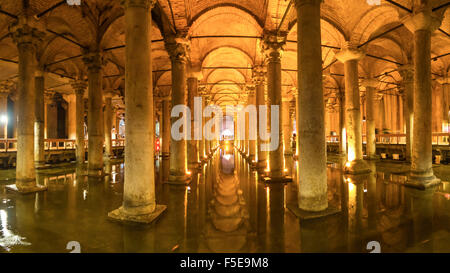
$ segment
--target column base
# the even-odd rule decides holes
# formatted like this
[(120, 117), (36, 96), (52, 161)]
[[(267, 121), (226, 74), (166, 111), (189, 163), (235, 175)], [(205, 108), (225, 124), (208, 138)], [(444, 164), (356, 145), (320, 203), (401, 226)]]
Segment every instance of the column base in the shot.
[(367, 155), (366, 160), (373, 161), (378, 161), (382, 158), (381, 157), (380, 155), (371, 155), (369, 156), (368, 157)]
[(345, 162), (344, 172), (348, 174), (359, 174), (370, 173), (371, 171), (368, 165), (364, 160), (360, 159), (358, 160), (354, 160), (350, 162), (348, 160), (346, 164)]
[(134, 215), (126, 214), (124, 211), (123, 207), (121, 207), (108, 213), (108, 217), (110, 220), (122, 222), (133, 222), (138, 223), (149, 224), (157, 220), (167, 208), (167, 206), (165, 205), (156, 205), (156, 206), (155, 210), (151, 213), (139, 215)]
[(38, 192), (47, 190), (47, 186), (41, 185), (35, 185), (37, 184), (24, 186), (17, 187), (16, 183), (12, 185), (8, 185), (4, 187), (8, 190), (22, 194), (26, 194)]
[(170, 157), (170, 153), (162, 153), (161, 156), (163, 158), (169, 158)]
[(283, 183), (288, 183), (293, 181), (292, 177), (285, 175), (284, 175), (280, 177), (279, 176), (273, 177), (270, 176), (270, 172), (268, 175), (264, 175), (260, 177), (261, 182), (265, 183), (266, 184)]
[(166, 184), (179, 185), (187, 185), (191, 183), (191, 179), (192, 179), (191, 175), (186, 174), (182, 175), (179, 175), (169, 174), (169, 177), (167, 181), (165, 181)]
[(325, 210), (319, 211), (307, 211), (302, 209), (298, 207), (298, 204), (292, 203), (287, 203), (287, 208), (298, 218), (302, 220), (304, 220), (315, 219), (329, 216), (337, 214), (341, 212), (338, 208), (330, 206), (328, 206)]
[(199, 162), (192, 162), (188, 163), (188, 169), (191, 170), (197, 170), (201, 169), (202, 162), (201, 161)]
[(404, 182), (405, 187), (416, 188), (416, 189), (425, 190), (429, 188), (437, 186), (441, 184), (441, 180), (437, 178), (434, 175), (425, 177), (421, 176), (413, 175), (409, 174), (407, 181)]
[(265, 159), (264, 161), (257, 161), (259, 162), (255, 163), (255, 167), (259, 173), (264, 173), (265, 169), (267, 168)]
[(291, 152), (285, 152), (284, 155), (287, 156), (293, 156), (293, 153)]
[(38, 169), (42, 168), (46, 166), (45, 161), (35, 161), (34, 164), (35, 164), (35, 168)]
[(103, 169), (89, 169), (88, 167), (88, 177), (96, 178), (100, 178), (104, 176)]

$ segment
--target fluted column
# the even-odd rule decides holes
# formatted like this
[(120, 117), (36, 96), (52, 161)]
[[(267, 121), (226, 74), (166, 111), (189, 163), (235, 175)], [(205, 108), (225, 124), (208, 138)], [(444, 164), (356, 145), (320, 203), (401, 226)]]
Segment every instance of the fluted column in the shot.
[[(267, 60), (267, 77), (268, 99), (269, 110), (268, 121), (270, 125), (273, 118), (278, 118), (277, 122), (278, 124), (278, 135), (278, 143), (276, 143), (277, 147), (270, 147), (274, 150), (269, 151), (270, 178), (280, 178), (284, 176), (283, 146), (282, 144), (283, 138), (282, 123), (283, 125), (282, 116), (282, 94), (281, 85), (282, 81), (281, 76), (281, 59), (283, 50), (286, 40), (286, 36), (282, 36), (272, 33), (268, 33), (264, 40), (264, 47)], [(278, 106), (279, 112), (277, 117), (271, 112), (271, 106)], [(272, 135), (274, 128), (270, 128)]]
[(375, 104), (376, 88), (378, 85), (378, 81), (375, 79), (366, 79), (362, 82), (362, 86), (365, 87), (366, 93), (366, 151), (367, 159), (374, 160), (378, 159), (376, 152), (376, 143), (375, 126), (376, 128), (375, 121)]
[(266, 169), (267, 165), (267, 152), (262, 150), (261, 147), (264, 142), (261, 138), (261, 119), (266, 120), (268, 118), (261, 118), (260, 108), (265, 105), (264, 89), (265, 77), (265, 72), (263, 66), (256, 66), (253, 71), (253, 78), (255, 85), (255, 91), (257, 111), (257, 144), (256, 142), (257, 147), (256, 152), (257, 167), (260, 171)]
[(417, 2), (412, 15), (406, 18), (404, 22), (405, 26), (414, 34), (414, 118), (413, 132), (411, 171), (406, 185), (410, 186), (423, 188), (435, 185), (441, 181), (433, 175), (432, 164), (432, 99), (431, 76), (431, 35), (440, 25), (440, 21), (431, 13), (431, 6), (426, 2), (422, 3)]
[(151, 36), (152, 30), (151, 9), (156, 1), (152, 0), (124, 0), (125, 18), (126, 53), (125, 100), (125, 127), (126, 133), (125, 165), (123, 202), (120, 208), (109, 213), (108, 216), (117, 220), (149, 223), (153, 221), (165, 210), (166, 206), (156, 204), (155, 193), (154, 148), (152, 137), (154, 133), (153, 122), (153, 97), (151, 55)]
[(114, 155), (112, 149), (112, 107), (113, 109), (112, 102), (112, 98), (113, 94), (110, 92), (106, 93), (105, 92), (105, 96), (104, 119), (104, 144), (105, 142), (104, 159), (106, 160), (110, 160), (113, 156)]
[(45, 165), (44, 135), (44, 125), (45, 127), (44, 120), (45, 116), (44, 109), (45, 106), (44, 101), (44, 95), (45, 85), (44, 72), (37, 69), (35, 77), (35, 86), (36, 94), (35, 113), (34, 136), (35, 140), (34, 141), (34, 156), (35, 166), (38, 167)]
[(347, 155), (347, 162), (345, 168), (345, 172), (354, 174), (370, 172), (368, 165), (363, 161), (362, 142), (362, 123), (360, 103), (360, 96), (358, 80), (358, 60), (364, 56), (363, 52), (348, 43), (341, 51), (336, 54), (336, 58), (344, 64), (345, 74), (345, 89), (346, 127), (348, 148)]
[(412, 65), (405, 65), (400, 69), (400, 73), (403, 79), (404, 95), (403, 93), (404, 101), (403, 105), (404, 111), (404, 117), (406, 130), (406, 151), (405, 158), (407, 162), (411, 162), (412, 148), (413, 131), (414, 113), (414, 99), (413, 95), (414, 89), (413, 83), (414, 77), (414, 71)]
[[(188, 43), (183, 39), (169, 38), (169, 41), (165, 44), (170, 56), (172, 64), (172, 108), (178, 105), (187, 105), (187, 90), (186, 86), (187, 82), (187, 76), (186, 65), (188, 58)], [(188, 175), (187, 160), (187, 146), (186, 135), (179, 140), (173, 138), (172, 134), (170, 149), (170, 167), (169, 182), (182, 184), (185, 183), (190, 182), (190, 175)], [(171, 124), (173, 124), (180, 118), (186, 119), (187, 118), (186, 113), (182, 113), (180, 117), (171, 117)], [(187, 119), (185, 123), (189, 122)]]
[(82, 81), (77, 81), (72, 84), (75, 94), (75, 102), (76, 114), (75, 112), (76, 119), (75, 123), (76, 129), (75, 128), (76, 134), (76, 138), (75, 136), (76, 141), (75, 145), (76, 149), (76, 158), (77, 164), (83, 164), (85, 160), (85, 147), (84, 124), (84, 99), (83, 101), (85, 90), (87, 86), (86, 82)]
[(104, 131), (103, 102), (102, 79), (102, 75), (101, 70), (103, 62), (102, 55), (98, 52), (84, 54), (83, 60), (88, 68), (88, 175), (96, 177), (103, 175), (103, 155)]
[(322, 79), (322, 63), (321, 40), (320, 15), (320, 8), (321, 0), (296, 0), (298, 33), (297, 37), (298, 51), (297, 61), (298, 65), (298, 105), (297, 122), (298, 144), (298, 207), (303, 210), (308, 211), (320, 211), (324, 210), (328, 207), (327, 190), (326, 147), (324, 120), (324, 111)]
[(36, 53), (38, 48), (44, 37), (43, 26), (33, 18), (20, 17), (16, 24), (11, 26), (9, 30), (18, 48), (18, 54), (19, 58), (18, 67), (18, 76), (17, 123), (17, 147), (16, 170), (16, 180), (15, 187), (10, 187), (22, 193), (34, 192), (47, 189), (43, 186), (37, 185), (35, 176), (34, 155), (34, 129), (36, 102), (35, 77), (36, 61)]

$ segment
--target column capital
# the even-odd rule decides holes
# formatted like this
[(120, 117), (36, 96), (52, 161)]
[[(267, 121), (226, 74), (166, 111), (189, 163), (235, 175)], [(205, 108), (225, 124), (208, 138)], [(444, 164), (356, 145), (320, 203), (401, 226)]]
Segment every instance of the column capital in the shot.
[(98, 71), (101, 69), (104, 64), (104, 60), (101, 52), (95, 52), (86, 51), (82, 53), (84, 54), (83, 55), (82, 59), (85, 64), (88, 68), (89, 70), (93, 70)]
[(81, 80), (77, 80), (72, 82), (71, 85), (74, 90), (75, 94), (81, 94), (83, 95), (87, 87), (88, 86), (86, 82)]
[(187, 39), (173, 36), (171, 36), (166, 39), (165, 46), (172, 61), (174, 62), (178, 62), (187, 63), (189, 56), (190, 44), (188, 40)]
[(121, 3), (124, 8), (135, 7), (139, 7), (148, 9), (152, 9), (156, 3), (158, 1), (154, 0), (122, 0)]
[(365, 79), (361, 80), (361, 81), (360, 85), (367, 88), (368, 87), (377, 88), (379, 83), (378, 79), (374, 78), (369, 78)]
[(438, 78), (437, 81), (439, 84), (444, 85), (450, 85), (450, 76), (443, 76), (445, 77)]
[(43, 25), (43, 23), (37, 20), (33, 17), (30, 17), (21, 15), (16, 22), (9, 26), (9, 32), (11, 33), (13, 41), (18, 45), (28, 44), (33, 46), (36, 50), (41, 45), (45, 36), (45, 28)]
[(53, 102), (53, 94), (49, 92), (44, 92), (44, 102), (47, 104), (49, 104)]
[(104, 90), (103, 92), (103, 96), (106, 98), (112, 98), (116, 96), (117, 94), (118, 93), (114, 90), (108, 89), (110, 90)]
[(268, 60), (270, 62), (279, 62), (281, 61), (281, 57), (284, 49), (285, 43), (286, 45), (287, 33), (285, 32), (281, 32), (277, 33), (276, 31), (268, 31), (264, 33), (264, 34), (262, 46), (263, 46), (263, 52), (265, 56)]
[(414, 82), (413, 81), (414, 77), (414, 66), (411, 64), (406, 64), (401, 66), (400, 65), (399, 70), (398, 70), (403, 80), (403, 82), (408, 83)]
[(409, 30), (413, 33), (416, 31), (422, 30), (426, 30), (432, 32), (433, 32), (438, 29), (441, 24), (441, 20), (432, 13), (431, 9), (424, 9), (413, 13), (403, 18), (402, 21), (406, 28)]
[(359, 60), (365, 56), (365, 53), (360, 49), (359, 49), (349, 41), (346, 41), (345, 44), (340, 51), (335, 54), (336, 59), (343, 63), (354, 60), (358, 61)]
[(265, 76), (266, 70), (265, 72), (265, 67), (261, 65), (257, 65), (259, 66), (255, 66), (252, 71), (252, 79), (255, 85), (259, 85), (264, 84), (265, 80)]

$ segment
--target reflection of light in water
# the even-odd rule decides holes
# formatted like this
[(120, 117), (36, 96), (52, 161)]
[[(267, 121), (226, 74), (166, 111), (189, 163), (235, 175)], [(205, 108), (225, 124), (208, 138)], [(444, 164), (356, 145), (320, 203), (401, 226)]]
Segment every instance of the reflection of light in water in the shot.
[(226, 160), (230, 160), (231, 156), (230, 154), (227, 154), (222, 157)]
[(86, 200), (88, 192), (87, 190), (83, 190), (83, 199)]
[(31, 245), (31, 243), (23, 241), (27, 238), (17, 235), (13, 234), (11, 230), (8, 229), (7, 216), (7, 212), (4, 210), (0, 210), (0, 225), (1, 229), (0, 243), (0, 247), (4, 248), (6, 251), (10, 251), (10, 247), (12, 246), (19, 245)]

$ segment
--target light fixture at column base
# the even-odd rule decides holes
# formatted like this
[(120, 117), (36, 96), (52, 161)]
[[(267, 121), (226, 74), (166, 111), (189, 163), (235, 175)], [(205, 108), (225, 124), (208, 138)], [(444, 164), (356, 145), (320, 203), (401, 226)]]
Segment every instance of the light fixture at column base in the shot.
[(287, 208), (298, 218), (302, 220), (304, 220), (315, 219), (329, 216), (337, 214), (341, 212), (338, 208), (332, 206), (328, 206), (325, 210), (316, 212), (308, 211), (299, 208), (297, 203), (287, 203)]
[(415, 188), (417, 189), (424, 190), (437, 186), (441, 184), (441, 180), (437, 178), (434, 175), (429, 177), (425, 177), (409, 176), (405, 183), (404, 182), (405, 187)]
[(123, 212), (123, 208), (121, 207), (108, 213), (108, 218), (113, 221), (124, 222), (132, 222), (136, 223), (149, 224), (157, 220), (167, 208), (167, 206), (165, 205), (156, 205), (155, 209), (152, 213), (139, 215), (130, 215)]
[(360, 159), (361, 160), (354, 160), (350, 162), (349, 161), (345, 164), (344, 171), (345, 173), (350, 174), (359, 174), (370, 173), (371, 171), (368, 165), (364, 160)]
[(32, 186), (22, 187), (19, 189), (16, 184), (12, 184), (14, 185), (8, 185), (4, 187), (8, 190), (22, 194), (26, 194), (38, 192), (47, 190), (47, 186), (41, 185), (36, 185)]

